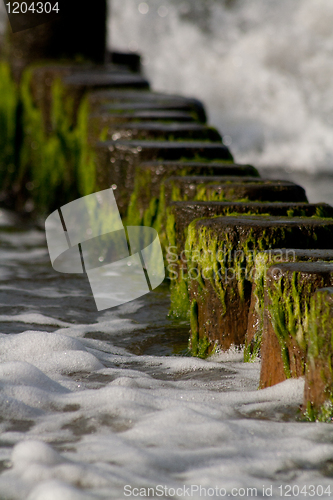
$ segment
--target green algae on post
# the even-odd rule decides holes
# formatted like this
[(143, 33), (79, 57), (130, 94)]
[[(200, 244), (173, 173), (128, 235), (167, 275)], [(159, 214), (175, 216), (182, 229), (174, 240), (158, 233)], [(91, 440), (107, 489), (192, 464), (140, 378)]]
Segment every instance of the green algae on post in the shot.
[(190, 314), (191, 336), (189, 342), (189, 347), (190, 351), (193, 356), (198, 357), (204, 359), (208, 356), (209, 349), (211, 344), (207, 337), (201, 338), (199, 337), (198, 322), (198, 306), (195, 300), (191, 304)]
[(333, 304), (333, 288), (323, 288), (317, 290), (311, 298), (310, 305), (308, 336), (307, 367), (305, 381), (305, 387), (303, 408), (307, 420), (311, 421), (328, 422), (332, 422), (333, 418), (333, 391), (332, 358)]
[(314, 250), (284, 249), (276, 249), (265, 251), (256, 255), (255, 260), (252, 293), (244, 355), (244, 361), (249, 362), (254, 361), (260, 352), (262, 340), (264, 317), (264, 293), (266, 278), (266, 274), (269, 267), (274, 264), (278, 266), (279, 263), (296, 262), (314, 262), (318, 261), (333, 262), (333, 250), (324, 250), (312, 249)]
[(296, 242), (301, 247), (306, 248), (310, 246), (324, 247), (331, 246), (333, 242), (333, 220), (306, 218), (271, 217), (257, 216), (220, 217), (195, 220), (189, 226), (185, 246), (186, 266), (181, 266), (172, 286), (172, 297), (176, 297), (178, 303), (174, 310), (172, 303), (171, 310), (178, 316), (185, 313), (185, 308), (179, 307), (180, 290), (184, 290), (184, 282), (187, 286), (189, 301), (197, 300), (199, 314), (199, 338), (207, 337), (211, 343), (218, 342), (222, 349), (227, 349), (232, 345), (244, 345), (247, 327), (253, 279), (254, 259), (257, 252), (273, 248), (279, 248), (282, 243), (290, 246)]
[(71, 98), (65, 95), (64, 88), (59, 78), (53, 81), (51, 91), (51, 130), (47, 131), (45, 127), (42, 110), (35, 105), (30, 86), (32, 75), (31, 70), (27, 70), (23, 75), (21, 87), (23, 138), (21, 154), (19, 179), (21, 183), (28, 183), (31, 187), (31, 196), (40, 210), (50, 210), (63, 201), (67, 202), (79, 196), (84, 196), (93, 192), (96, 186), (94, 156), (87, 140), (88, 130), (88, 105), (85, 99), (80, 103), (75, 127), (72, 123), (73, 102)]
[(269, 387), (291, 377), (296, 378), (305, 375), (306, 355), (308, 350), (310, 315), (310, 300), (313, 293), (324, 286), (329, 286), (333, 284), (333, 264), (321, 261), (315, 262), (296, 262), (275, 264), (269, 268), (266, 274), (265, 299), (265, 315), (262, 345), (262, 360), (260, 380), (260, 388)]
[(0, 149), (0, 173), (1, 189), (3, 190), (11, 186), (15, 179), (15, 169), (18, 160), (16, 150), (17, 115), (19, 100), (19, 95), (17, 87), (11, 75), (9, 64), (0, 60)]

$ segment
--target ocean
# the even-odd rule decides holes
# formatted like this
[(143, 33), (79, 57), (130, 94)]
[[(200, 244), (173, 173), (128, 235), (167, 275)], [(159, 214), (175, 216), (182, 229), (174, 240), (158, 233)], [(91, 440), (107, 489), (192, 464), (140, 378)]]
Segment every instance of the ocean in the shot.
[(63, 275), (52, 270), (46, 246), (44, 231), (22, 222), (13, 214), (2, 210), (0, 218), (0, 387), (0, 499), (52, 500), (117, 499), (142, 495), (154, 498), (206, 498), (266, 496), (276, 499), (291, 491), (315, 492), (314, 498), (329, 498), (333, 472), (333, 425), (303, 422), (299, 409), (303, 395), (304, 379), (289, 380), (272, 388), (258, 391), (260, 362), (243, 364), (243, 352), (233, 349), (226, 353), (218, 353), (207, 360), (185, 356), (189, 326), (167, 318), (169, 299), (168, 286), (164, 284), (150, 294), (122, 306), (98, 313), (87, 281), (83, 275)]
[(137, 51), (142, 54), (144, 71), (151, 81), (154, 89), (194, 96), (202, 100), (207, 107), (209, 119), (224, 135), (238, 162), (252, 163), (262, 168), (283, 169), (304, 173), (333, 172), (333, 95), (331, 91), (333, 80), (333, 3), (329, 0), (148, 0), (111, 0), (109, 26), (109, 42), (114, 48)]
[[(98, 313), (87, 280), (82, 275), (66, 276), (52, 270), (42, 229), (28, 224), (10, 211), (0, 210), (0, 498), (8, 500), (106, 500), (133, 497), (168, 498), (234, 498), (267, 497), (328, 498), (333, 495), (333, 425), (303, 422), (300, 413), (304, 380), (289, 380), (272, 388), (258, 391), (260, 361), (244, 365), (242, 351), (234, 349), (203, 360), (186, 356), (189, 325), (168, 319), (169, 293), (166, 283), (145, 297), (119, 307)], [(154, 89), (198, 97), (207, 107), (210, 122), (222, 132), (237, 161), (254, 163), (265, 176), (295, 180), (306, 188), (310, 202), (332, 202), (333, 177), (333, 97), (332, 93), (333, 5), (329, 0), (284, 0), (166, 1), (113, 0), (110, 12), (110, 47), (143, 53), (143, 67)]]

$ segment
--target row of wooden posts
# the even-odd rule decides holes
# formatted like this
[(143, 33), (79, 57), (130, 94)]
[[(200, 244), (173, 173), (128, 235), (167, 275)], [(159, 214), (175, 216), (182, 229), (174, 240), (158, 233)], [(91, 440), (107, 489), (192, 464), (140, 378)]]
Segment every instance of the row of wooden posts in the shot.
[[(29, 90), (34, 107), (41, 115), (46, 138), (60, 133), (55, 127), (53, 100), (55, 85), (61, 83), (64, 113), (58, 116), (69, 118), (71, 131), (77, 129), (83, 102), (88, 110), (86, 136), (83, 141), (91, 153), (90, 177), (86, 177), (82, 194), (113, 187), (120, 211), (127, 225), (151, 225), (158, 230), (164, 249), (165, 261), (171, 293), (171, 315), (189, 319), (191, 326), (190, 344), (193, 354), (204, 357), (215, 350), (245, 345), (245, 361), (251, 362), (260, 356), (262, 361), (260, 383), (262, 389), (292, 377), (305, 376), (304, 411), (309, 418), (330, 421), (332, 416), (333, 292), (333, 208), (326, 204), (310, 204), (302, 187), (287, 181), (262, 179), (254, 166), (235, 164), (231, 152), (224, 144), (218, 131), (206, 124), (206, 114), (202, 103), (196, 99), (150, 91), (148, 81), (139, 73), (134, 73), (124, 66), (106, 65), (98, 66), (82, 63), (56, 65), (48, 63), (30, 67)], [(31, 151), (43, 147), (31, 140)]]

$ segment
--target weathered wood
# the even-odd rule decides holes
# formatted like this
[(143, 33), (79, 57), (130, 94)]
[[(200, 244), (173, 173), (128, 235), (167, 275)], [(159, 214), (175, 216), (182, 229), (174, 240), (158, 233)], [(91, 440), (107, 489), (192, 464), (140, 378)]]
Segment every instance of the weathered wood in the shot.
[(275, 264), (269, 268), (266, 274), (264, 323), (262, 341), (261, 355), (262, 359), (260, 379), (260, 387), (265, 388), (281, 382), (291, 377), (296, 378), (305, 375), (305, 367), (308, 337), (309, 309), (311, 296), (317, 289), (333, 285), (333, 264), (322, 262), (294, 262), (287, 263)]
[[(98, 67), (88, 63), (72, 64), (48, 64), (38, 65), (31, 68), (31, 76), (29, 80), (29, 87), (34, 103), (42, 112), (44, 119), (46, 129), (50, 130), (51, 126), (51, 108), (54, 97), (53, 93), (55, 86), (59, 81), (64, 91), (64, 96), (62, 104), (64, 111), (71, 107), (70, 119), (75, 125), (78, 110), (83, 98), (89, 93), (99, 88), (120, 87), (135, 87), (148, 89), (149, 83), (140, 75), (121, 71), (110, 66)], [(68, 102), (71, 102), (70, 107)]]
[(195, 110), (201, 122), (205, 123), (207, 120), (205, 109), (203, 103), (197, 99), (169, 94), (154, 92), (149, 92), (141, 90), (119, 90), (109, 89), (107, 90), (101, 90), (90, 93), (89, 98), (89, 104), (93, 112), (100, 112), (104, 105), (107, 105), (111, 103), (127, 103), (131, 102), (140, 103), (155, 103), (155, 102), (167, 104), (173, 103), (174, 104), (178, 103), (182, 104), (185, 103)]
[(222, 163), (212, 162), (180, 161), (169, 161), (164, 160), (160, 161), (151, 161), (143, 162), (137, 167), (137, 171), (143, 174), (149, 171), (152, 175), (156, 176), (156, 180), (160, 185), (161, 179), (172, 176), (183, 175), (186, 170), (186, 175), (208, 175), (223, 176), (246, 177), (260, 177), (260, 176), (256, 168), (251, 165), (246, 164)]
[(217, 130), (211, 127), (194, 122), (165, 122), (157, 121), (129, 122), (121, 124), (110, 122), (108, 115), (95, 114), (90, 117), (89, 121), (92, 141), (100, 137), (101, 129), (105, 134), (105, 140), (161, 140), (190, 140), (207, 140), (215, 142), (220, 142), (223, 140)]
[[(250, 361), (259, 355), (261, 346), (264, 321), (264, 291), (266, 279), (266, 273), (270, 266), (274, 264), (278, 266), (280, 263), (295, 262), (315, 262), (320, 261), (333, 262), (333, 250), (325, 250), (313, 249), (309, 250), (299, 249), (283, 249), (274, 249), (262, 252), (255, 257), (254, 270), (254, 280), (252, 289), (251, 300), (245, 346), (245, 360)], [(325, 217), (333, 217), (333, 207), (324, 204), (318, 206), (314, 205), (316, 212), (320, 212)], [(310, 210), (306, 215), (311, 216)], [(309, 203), (308, 207), (312, 207)], [(298, 214), (294, 213), (295, 217)]]
[[(183, 251), (189, 224), (195, 219), (222, 216), (238, 213), (239, 215), (246, 214), (258, 214), (277, 216), (300, 217), (300, 216), (313, 217), (319, 214), (323, 217), (333, 217), (333, 207), (325, 203), (319, 203), (315, 204), (300, 202), (276, 202), (272, 203), (266, 202), (255, 202), (251, 201), (243, 202), (221, 201), (176, 201), (169, 204), (169, 216), (173, 218), (173, 226), (177, 241), (169, 242), (171, 244), (176, 244), (180, 254)], [(293, 254), (300, 260), (309, 260), (303, 258), (307, 255), (314, 260), (327, 260), (326, 257), (331, 252), (328, 250), (292, 250)], [(270, 259), (276, 258), (287, 260), (279, 260), (279, 262), (288, 261), (289, 250), (281, 249), (283, 250), (270, 250), (264, 253)], [(332, 252), (332, 261), (333, 259), (333, 250)]]
[(327, 422), (332, 422), (333, 414), (333, 386), (332, 365), (333, 349), (332, 345), (333, 323), (333, 287), (319, 289), (313, 294), (310, 304), (309, 320), (307, 340), (307, 355), (305, 385), (303, 409), (310, 421), (317, 420)]
[[(258, 216), (230, 216), (196, 220), (190, 224), (185, 246), (187, 270), (185, 276), (178, 277), (180, 286), (174, 295), (172, 307), (177, 308), (180, 301), (183, 305), (184, 312), (192, 311), (195, 302), (197, 311), (197, 327), (198, 337), (212, 345), (216, 342), (224, 349), (228, 349), (232, 344), (241, 345), (245, 342), (253, 278), (254, 257), (256, 253), (265, 249), (297, 246), (301, 248), (331, 248), (333, 241), (333, 220), (310, 218), (297, 218)], [(184, 293), (184, 282), (187, 286)], [(186, 303), (186, 293), (189, 298)]]
[[(165, 226), (167, 219), (166, 211), (171, 202), (195, 200), (206, 201), (222, 200), (231, 201), (263, 199), (261, 201), (301, 201), (306, 202), (306, 197), (303, 188), (295, 184), (283, 181), (267, 181), (263, 179), (254, 177), (245, 177), (208, 176), (202, 175), (198, 176), (184, 175), (167, 177), (164, 182), (150, 189), (152, 176), (149, 170), (139, 172), (137, 168), (136, 173), (136, 183), (130, 204), (128, 216), (131, 223), (139, 223), (146, 219), (148, 212), (151, 213), (152, 209), (151, 203), (154, 196), (159, 199), (156, 205), (156, 213), (150, 216), (157, 217)], [(162, 228), (156, 227), (157, 231)]]
[(178, 100), (172, 101), (171, 99), (167, 101), (158, 101), (158, 100), (151, 102), (139, 101), (121, 102), (119, 103), (115, 102), (107, 104), (101, 106), (100, 112), (106, 116), (109, 114), (113, 115), (118, 113), (120, 114), (133, 113), (143, 111), (147, 111), (151, 110), (158, 111), (174, 111), (191, 113), (195, 119), (199, 121), (205, 123), (201, 119), (200, 115), (196, 112), (196, 108), (191, 101), (182, 100), (184, 101)]
[[(230, 162), (233, 160), (230, 152), (227, 147), (219, 143), (214, 143), (195, 141), (182, 142), (182, 141), (167, 142), (161, 141), (107, 141), (96, 144), (96, 159), (98, 183), (101, 186), (109, 186), (113, 184), (117, 186), (116, 195), (120, 210), (124, 213), (127, 209), (131, 192), (135, 189), (134, 180), (136, 168), (143, 161), (163, 159), (168, 160), (178, 160), (186, 158), (192, 160), (199, 156), (199, 157), (208, 161), (212, 161), (216, 160)], [(109, 168), (111, 164), (114, 168)]]
[(159, 232), (161, 228), (156, 226), (156, 220), (161, 213), (160, 222), (165, 224), (166, 220), (165, 188), (163, 183), (172, 175), (184, 176), (191, 175), (214, 176), (222, 176), (227, 180), (235, 180), (240, 177), (249, 176), (255, 178), (259, 175), (255, 168), (249, 165), (237, 165), (230, 163), (179, 161), (151, 161), (139, 163), (135, 169), (133, 181), (134, 189), (130, 197), (129, 206), (127, 213), (127, 220), (129, 224), (149, 224), (153, 223)]
[[(179, 201), (184, 200), (221, 201), (240, 200), (244, 199), (247, 200), (265, 202), (307, 202), (306, 194), (302, 187), (292, 182), (276, 180), (246, 178), (222, 181), (224, 180), (217, 177), (189, 176), (184, 177), (170, 176), (165, 183), (165, 189), (166, 193), (170, 193), (177, 189), (179, 196)], [(172, 196), (165, 194), (170, 198)]]

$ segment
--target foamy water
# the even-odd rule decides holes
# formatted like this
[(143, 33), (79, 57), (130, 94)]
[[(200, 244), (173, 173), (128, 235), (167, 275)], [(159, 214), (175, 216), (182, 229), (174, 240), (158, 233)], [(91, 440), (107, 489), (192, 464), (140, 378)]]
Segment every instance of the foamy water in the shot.
[(279, 167), (313, 173), (333, 170), (333, 96), (331, 90), (333, 82), (333, 5), (331, 0), (144, 0), (112, 0), (110, 24), (110, 45), (126, 50), (136, 50), (144, 55), (144, 68), (155, 89), (195, 96), (207, 105), (210, 120), (225, 135), (238, 161), (252, 162), (258, 166)]
[(241, 352), (234, 350), (216, 355), (206, 361), (186, 356), (188, 325), (174, 322), (166, 318), (169, 301), (167, 286), (163, 285), (153, 293), (118, 308), (97, 313), (87, 280), (82, 276), (61, 275), (52, 270), (46, 248), (43, 231), (16, 226), (7, 213), (1, 211), (2, 226), (0, 242), (0, 323), (0, 430), (0, 498), (16, 500), (69, 500), (125, 498), (136, 488), (150, 488), (150, 498), (221, 498), (221, 494), (242, 498), (249, 488), (256, 488), (258, 496), (262, 496), (262, 488), (272, 488), (272, 498), (280, 498), (279, 485), (311, 486), (318, 488), (332, 486), (333, 426), (326, 424), (311, 424), (298, 421), (304, 383), (302, 379), (288, 381), (273, 388), (258, 391), (259, 363), (243, 364)]
[[(241, 352), (233, 351), (217, 355), (205, 361), (185, 356), (189, 325), (173, 322), (166, 317), (169, 301), (167, 286), (124, 306), (97, 313), (87, 279), (81, 276), (70, 277), (53, 272), (50, 264), (43, 231), (21, 225), (11, 213), (0, 212), (0, 498), (14, 500), (56, 500), (119, 499), (128, 497), (133, 488), (151, 488), (149, 498), (191, 498), (252, 497), (255, 487), (258, 497), (280, 498), (287, 485), (302, 489), (313, 498), (328, 498), (328, 486), (333, 496), (333, 425), (299, 422), (304, 380), (292, 380), (258, 392), (260, 364), (243, 364)], [(331, 92), (333, 39), (331, 33), (333, 10), (329, 0), (257, 1), (201, 2), (113, 0), (112, 43), (120, 48), (138, 50), (145, 54), (144, 67), (155, 89), (197, 96), (207, 104), (211, 121), (226, 135), (237, 159), (271, 167), (276, 165), (313, 172), (332, 168), (332, 147), (331, 130), (333, 102)], [(317, 186), (310, 195), (310, 201), (330, 201), (331, 189), (324, 178), (325, 197)]]

